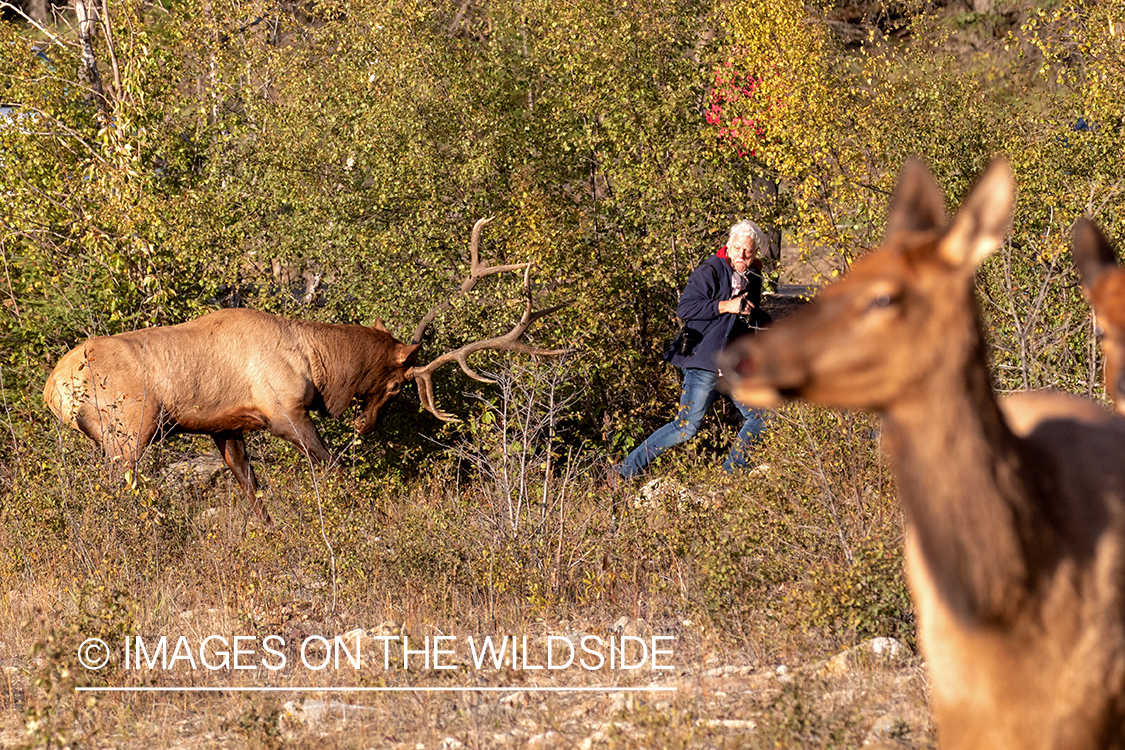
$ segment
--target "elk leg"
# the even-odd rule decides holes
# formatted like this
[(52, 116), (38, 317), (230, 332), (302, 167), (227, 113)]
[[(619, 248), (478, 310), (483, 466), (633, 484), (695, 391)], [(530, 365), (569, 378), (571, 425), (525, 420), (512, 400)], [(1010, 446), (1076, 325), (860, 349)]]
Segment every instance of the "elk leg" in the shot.
[(298, 448), (302, 454), (319, 463), (331, 465), (334, 459), (330, 451), (319, 434), (315, 425), (304, 411), (284, 415), (279, 419), (272, 419), (270, 425), (271, 432), (276, 436), (286, 440)]
[(252, 509), (266, 526), (272, 526), (272, 519), (258, 495), (258, 485), (255, 474), (246, 452), (245, 441), (240, 433), (217, 433), (212, 436), (215, 443), (226, 464), (231, 470), (239, 484), (244, 490), (250, 499)]
[(144, 450), (151, 442), (156, 434), (159, 424), (156, 413), (147, 412), (138, 404), (118, 403), (101, 409), (93, 408), (84, 409), (75, 417), (78, 428), (100, 447), (113, 471), (134, 470), (138, 463)]

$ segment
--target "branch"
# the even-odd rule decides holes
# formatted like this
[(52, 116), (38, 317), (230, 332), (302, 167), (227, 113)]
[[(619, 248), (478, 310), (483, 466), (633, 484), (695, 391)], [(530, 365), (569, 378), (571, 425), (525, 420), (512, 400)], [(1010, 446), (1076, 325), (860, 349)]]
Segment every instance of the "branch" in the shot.
[(40, 24), (25, 13), (22, 8), (4, 0), (0, 0), (0, 8), (5, 8), (13, 11), (21, 17), (54, 43), (60, 46), (66, 46), (65, 40), (53, 34)]

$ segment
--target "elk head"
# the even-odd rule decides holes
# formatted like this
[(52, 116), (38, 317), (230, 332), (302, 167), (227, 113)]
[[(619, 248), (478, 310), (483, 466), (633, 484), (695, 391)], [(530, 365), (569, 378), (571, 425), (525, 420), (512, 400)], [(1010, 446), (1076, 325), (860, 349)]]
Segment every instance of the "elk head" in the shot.
[(1079, 271), (1084, 294), (1094, 310), (1104, 359), (1105, 379), (1107, 392), (1113, 399), (1119, 412), (1125, 415), (1125, 270), (1118, 263), (1117, 258), (1108, 240), (1092, 220), (1081, 218), (1075, 224), (1072, 231), (1072, 250), (1075, 263)]
[[(400, 343), (391, 338), (391, 346), (386, 348), (383, 358), (382, 366), (367, 374), (373, 385), (363, 391), (362, 402), (362, 413), (355, 423), (356, 430), (361, 434), (368, 434), (375, 429), (380, 411), (387, 401), (399, 393), (410, 375), (421, 348), (420, 344), (409, 345)], [(376, 320), (373, 328), (386, 332), (381, 320)]]
[[(1000, 159), (990, 165), (948, 228), (942, 197), (924, 164), (912, 158), (904, 167), (891, 204), (883, 247), (857, 260), (844, 279), (825, 288), (810, 305), (756, 338), (747, 337), (730, 345), (719, 358), (725, 383), (744, 404), (767, 406), (798, 397), (833, 407), (884, 410), (894, 401), (921, 395), (922, 383), (936, 370), (957, 366), (966, 354), (983, 346), (982, 336), (975, 330), (954, 341), (975, 310), (972, 279), (978, 263), (999, 245), (1015, 203), (1011, 169)], [(920, 341), (949, 343), (942, 346), (912, 346)]]

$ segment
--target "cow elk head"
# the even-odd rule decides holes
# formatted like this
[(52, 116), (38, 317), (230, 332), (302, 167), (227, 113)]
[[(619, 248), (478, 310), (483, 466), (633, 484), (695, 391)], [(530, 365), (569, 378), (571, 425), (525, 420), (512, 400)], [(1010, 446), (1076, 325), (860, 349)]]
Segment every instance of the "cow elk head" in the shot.
[(1105, 380), (1108, 393), (1115, 402), (1118, 411), (1125, 415), (1125, 269), (1120, 266), (1109, 241), (1093, 221), (1083, 217), (1077, 221), (1072, 231), (1072, 250), (1084, 293), (1094, 310), (1105, 362)]

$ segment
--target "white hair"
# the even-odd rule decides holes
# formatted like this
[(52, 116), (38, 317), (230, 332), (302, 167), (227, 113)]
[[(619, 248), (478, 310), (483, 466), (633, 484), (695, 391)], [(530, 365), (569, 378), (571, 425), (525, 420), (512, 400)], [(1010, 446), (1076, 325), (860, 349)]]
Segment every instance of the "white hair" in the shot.
[(746, 219), (738, 222), (731, 227), (728, 240), (728, 245), (733, 243), (737, 238), (749, 236), (753, 241), (756, 249), (759, 253), (765, 253), (768, 249), (768, 240), (766, 235), (760, 227), (753, 221)]

